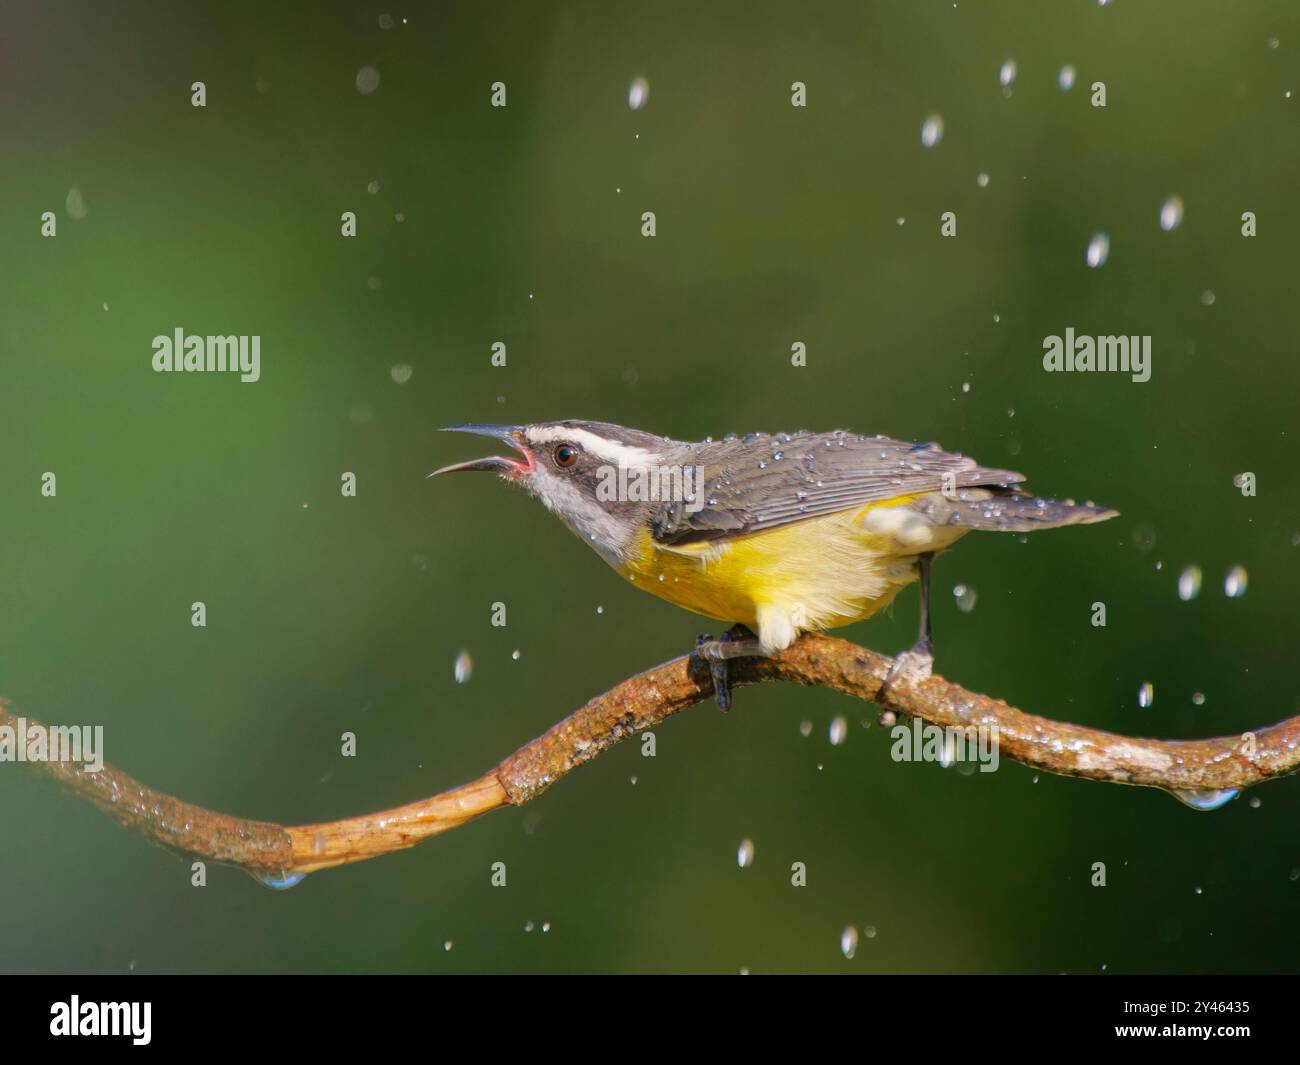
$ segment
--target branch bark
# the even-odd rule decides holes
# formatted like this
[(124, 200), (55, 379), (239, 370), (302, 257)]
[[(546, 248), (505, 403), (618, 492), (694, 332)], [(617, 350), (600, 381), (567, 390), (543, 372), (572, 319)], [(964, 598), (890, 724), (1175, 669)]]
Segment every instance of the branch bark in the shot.
[[(713, 697), (707, 668), (685, 655), (630, 678), (591, 701), (474, 781), (404, 806), (344, 820), (296, 826), (249, 820), (205, 809), (148, 788), (110, 764), (93, 774), (76, 762), (31, 762), (124, 826), (160, 844), (198, 858), (237, 865), (273, 886), (288, 886), (309, 873), (410, 847), (498, 808), (530, 801), (571, 771), (627, 737), (654, 727), (677, 712)], [(806, 635), (783, 653), (768, 659), (737, 659), (730, 664), (733, 686), (779, 681), (825, 687), (943, 727), (996, 729), (1000, 754), (1045, 772), (1169, 790), (1191, 805), (1214, 806), (1234, 791), (1300, 770), (1300, 716), (1239, 736), (1187, 741), (1131, 738), (1035, 716), (935, 676), (922, 680), (896, 679), (883, 699), (879, 688), (893, 660), (840, 639)], [(17, 727), (17, 718), (0, 700), (0, 726)]]

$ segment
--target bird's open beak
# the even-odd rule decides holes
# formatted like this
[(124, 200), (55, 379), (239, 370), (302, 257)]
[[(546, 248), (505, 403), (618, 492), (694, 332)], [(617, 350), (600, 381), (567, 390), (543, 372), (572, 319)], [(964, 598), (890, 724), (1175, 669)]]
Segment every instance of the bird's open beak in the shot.
[(482, 424), (467, 424), (445, 428), (440, 431), (455, 431), (490, 437), (506, 442), (523, 456), (523, 460), (491, 456), (447, 466), (430, 473), (429, 477), (451, 472), (470, 471), (496, 472), (505, 476), (518, 476), (532, 470), (532, 457), (523, 446), (521, 426)]

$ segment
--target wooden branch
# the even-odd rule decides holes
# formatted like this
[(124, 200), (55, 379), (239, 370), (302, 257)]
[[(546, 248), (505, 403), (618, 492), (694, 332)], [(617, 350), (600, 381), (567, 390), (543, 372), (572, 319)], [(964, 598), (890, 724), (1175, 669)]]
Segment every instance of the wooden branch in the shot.
[[(569, 772), (627, 737), (651, 728), (678, 712), (713, 696), (707, 668), (685, 655), (632, 677), (591, 701), (475, 781), (405, 806), (340, 821), (289, 827), (216, 813), (150, 789), (109, 764), (93, 774), (76, 762), (31, 762), (123, 825), (159, 843), (196, 857), (240, 866), (272, 886), (289, 886), (305, 874), (407, 848), (498, 808), (528, 802)], [(1137, 739), (1037, 717), (934, 676), (924, 680), (896, 680), (883, 700), (879, 690), (892, 660), (845, 641), (823, 636), (806, 636), (773, 659), (735, 659), (730, 668), (735, 687), (778, 680), (829, 688), (944, 727), (996, 729), (1000, 755), (1046, 772), (1169, 790), (1191, 804), (1210, 808), (1238, 790), (1300, 769), (1300, 716), (1238, 737), (1185, 741)], [(18, 726), (14, 713), (0, 700), (0, 725)]]

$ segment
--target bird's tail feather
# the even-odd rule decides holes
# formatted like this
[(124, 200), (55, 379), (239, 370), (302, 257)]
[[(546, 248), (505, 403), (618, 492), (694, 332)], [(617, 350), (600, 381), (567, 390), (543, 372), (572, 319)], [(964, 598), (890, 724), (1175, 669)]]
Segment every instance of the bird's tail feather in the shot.
[(976, 489), (959, 491), (954, 497), (932, 492), (914, 501), (912, 505), (937, 525), (993, 531), (1024, 532), (1078, 524), (1091, 524), (1118, 516), (1118, 511), (1090, 503), (1078, 504), (1070, 500), (1060, 501), (1018, 494), (1003, 494)]

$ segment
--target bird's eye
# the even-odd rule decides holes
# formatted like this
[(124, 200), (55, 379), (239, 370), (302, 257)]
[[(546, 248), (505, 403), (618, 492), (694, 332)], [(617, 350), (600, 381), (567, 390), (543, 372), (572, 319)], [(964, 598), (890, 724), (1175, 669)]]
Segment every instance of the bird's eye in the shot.
[(579, 450), (574, 446), (570, 444), (561, 444), (554, 450), (554, 460), (557, 466), (564, 468), (570, 467), (577, 461)]

